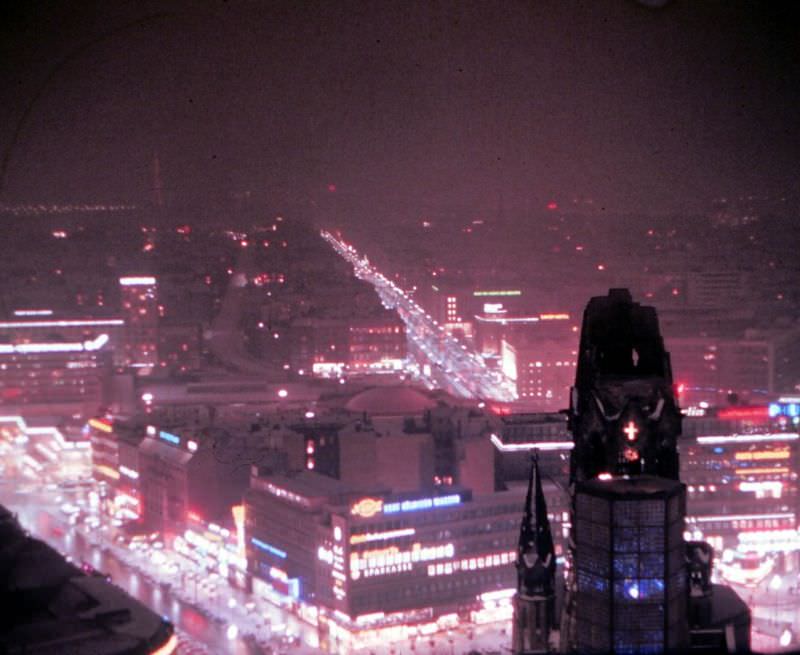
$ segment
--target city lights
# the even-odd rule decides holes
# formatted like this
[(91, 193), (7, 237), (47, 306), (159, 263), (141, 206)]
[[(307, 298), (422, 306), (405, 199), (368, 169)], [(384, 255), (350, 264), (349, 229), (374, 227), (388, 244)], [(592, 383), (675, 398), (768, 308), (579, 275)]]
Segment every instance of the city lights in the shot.
[(749, 443), (781, 441), (796, 441), (800, 436), (798, 433), (790, 433), (747, 434), (720, 435), (706, 436), (697, 436), (697, 443), (702, 444)]
[(150, 286), (154, 285), (158, 282), (155, 277), (147, 276), (129, 276), (119, 278), (119, 284), (123, 286)]
[(16, 322), (0, 321), (0, 329), (39, 328), (56, 328), (79, 327), (111, 327), (122, 326), (126, 323), (121, 319), (93, 319), (89, 320), (51, 320)]
[(544, 441), (520, 443), (505, 443), (494, 433), (490, 435), (490, 442), (501, 452), (514, 452), (535, 450), (548, 451), (571, 450), (574, 446), (574, 442), (570, 441)]

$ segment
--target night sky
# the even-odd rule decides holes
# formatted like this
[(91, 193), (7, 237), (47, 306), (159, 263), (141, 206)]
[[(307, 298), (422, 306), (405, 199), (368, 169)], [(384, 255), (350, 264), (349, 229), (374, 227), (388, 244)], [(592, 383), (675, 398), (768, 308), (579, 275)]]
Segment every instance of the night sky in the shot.
[(757, 2), (672, 2), (662, 9), (649, 9), (633, 0), (520, 2), (209, 2), (6, 2), (0, 18), (0, 144), (6, 168), (0, 200), (8, 202), (57, 201), (63, 202), (120, 201), (144, 204), (151, 197), (153, 153), (159, 154), (165, 191), (174, 202), (203, 203), (247, 192), (257, 199), (315, 197), (335, 183), (337, 192), (370, 203), (438, 204), (490, 209), (502, 198), (508, 206), (536, 206), (552, 198), (590, 197), (613, 211), (675, 211), (706, 205), (714, 196), (748, 194), (795, 195), (800, 171), (800, 32), (788, 6)]

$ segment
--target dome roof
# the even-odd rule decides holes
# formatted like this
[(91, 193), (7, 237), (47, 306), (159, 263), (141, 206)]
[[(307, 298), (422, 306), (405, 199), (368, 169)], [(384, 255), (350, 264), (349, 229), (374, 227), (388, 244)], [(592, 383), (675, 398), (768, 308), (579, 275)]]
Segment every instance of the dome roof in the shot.
[(373, 416), (410, 416), (423, 414), (426, 410), (436, 406), (436, 402), (417, 389), (407, 386), (382, 386), (368, 389), (355, 395), (346, 403), (345, 408), (350, 411), (357, 412), (364, 412)]

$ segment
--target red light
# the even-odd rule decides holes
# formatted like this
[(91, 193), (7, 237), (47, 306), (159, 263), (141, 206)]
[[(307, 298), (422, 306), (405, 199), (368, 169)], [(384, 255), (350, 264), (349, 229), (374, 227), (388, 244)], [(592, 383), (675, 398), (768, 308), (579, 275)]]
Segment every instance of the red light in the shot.
[(677, 393), (678, 395), (682, 395), (684, 393), (685, 389), (686, 388), (684, 383), (679, 383), (677, 386)]
[(767, 420), (769, 417), (769, 410), (768, 406), (743, 406), (741, 407), (731, 407), (718, 410), (717, 417), (723, 420)]
[(332, 193), (335, 193), (337, 189), (336, 185), (332, 183), (331, 183), (327, 185), (327, 190)]
[(489, 405), (489, 410), (496, 415), (511, 415), (511, 408), (505, 405), (499, 405), (493, 403)]
[(554, 201), (552, 201), (547, 204), (547, 209), (552, 211), (558, 209), (558, 204)]

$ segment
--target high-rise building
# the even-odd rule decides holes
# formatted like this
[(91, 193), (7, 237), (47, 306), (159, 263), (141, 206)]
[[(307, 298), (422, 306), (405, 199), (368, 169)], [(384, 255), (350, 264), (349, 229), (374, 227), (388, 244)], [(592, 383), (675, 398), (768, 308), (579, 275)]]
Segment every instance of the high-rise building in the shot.
[(136, 368), (149, 368), (158, 365), (158, 333), (159, 313), (156, 278), (151, 276), (126, 276), (119, 279), (121, 294), (121, 305), (126, 327), (125, 336), (125, 365)]
[(515, 383), (518, 400), (516, 405), (521, 408), (542, 411), (559, 411), (568, 405), (569, 388), (573, 378), (577, 341), (576, 328), (568, 313), (550, 312), (531, 315), (510, 315), (506, 313), (476, 317), (476, 322), (479, 347), (484, 356), (498, 356), (500, 365), (505, 375)]

